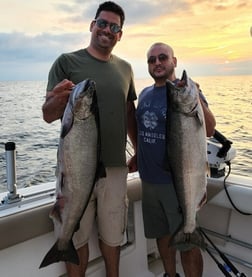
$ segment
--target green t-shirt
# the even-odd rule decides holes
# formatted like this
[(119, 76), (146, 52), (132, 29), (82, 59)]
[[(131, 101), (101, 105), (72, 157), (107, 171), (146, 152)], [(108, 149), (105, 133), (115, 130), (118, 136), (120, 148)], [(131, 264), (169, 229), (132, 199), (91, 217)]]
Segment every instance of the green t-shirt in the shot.
[(97, 95), (100, 118), (101, 136), (101, 157), (103, 162), (106, 167), (122, 166), (126, 166), (126, 159), (125, 152), (127, 133), (127, 101), (133, 101), (137, 98), (136, 95), (133, 79), (133, 73), (130, 64), (114, 55), (112, 55), (110, 60), (106, 62), (97, 59), (91, 56), (85, 49), (82, 49), (71, 53), (63, 54), (55, 61), (50, 70), (48, 80), (47, 91), (53, 90), (54, 86), (64, 79), (70, 80), (76, 84), (85, 79), (93, 79), (96, 83)]

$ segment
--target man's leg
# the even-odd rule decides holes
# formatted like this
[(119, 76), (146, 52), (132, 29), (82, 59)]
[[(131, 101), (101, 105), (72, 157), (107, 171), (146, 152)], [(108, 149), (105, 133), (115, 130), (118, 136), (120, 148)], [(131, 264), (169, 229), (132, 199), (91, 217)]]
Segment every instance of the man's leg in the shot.
[(106, 169), (106, 178), (99, 179), (97, 187), (97, 219), (99, 235), (99, 244), (101, 252), (105, 262), (106, 270), (106, 277), (119, 277), (120, 245), (123, 241), (127, 220), (128, 203), (127, 194), (127, 174), (128, 170), (127, 167), (111, 167)]
[(80, 262), (79, 266), (71, 263), (66, 263), (66, 266), (68, 277), (85, 277), (85, 273), (87, 268), (88, 263), (89, 253), (88, 244), (86, 244), (77, 250)]
[(120, 246), (112, 247), (107, 245), (103, 242), (100, 239), (99, 241), (100, 249), (103, 256), (105, 262), (106, 272), (106, 277), (119, 277), (119, 269), (120, 251)]
[(184, 272), (185, 273), (185, 277), (202, 277), (203, 271), (203, 260), (201, 252), (199, 248), (194, 248), (188, 251), (181, 252), (181, 260)]
[(170, 247), (168, 246), (170, 242), (170, 236), (168, 235), (164, 236), (164, 237), (157, 239), (157, 244), (161, 259), (162, 259), (163, 264), (165, 272), (167, 273), (172, 277), (176, 275), (176, 250), (174, 247)]

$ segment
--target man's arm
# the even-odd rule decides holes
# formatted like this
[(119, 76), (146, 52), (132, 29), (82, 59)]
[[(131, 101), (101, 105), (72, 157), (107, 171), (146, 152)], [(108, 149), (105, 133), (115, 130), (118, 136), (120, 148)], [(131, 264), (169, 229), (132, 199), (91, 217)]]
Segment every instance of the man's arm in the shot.
[(215, 118), (213, 114), (207, 106), (206, 104), (201, 97), (199, 97), (200, 101), (204, 114), (206, 129), (206, 133), (207, 137), (212, 137), (215, 131), (216, 122)]
[(55, 86), (52, 91), (47, 91), (45, 101), (42, 107), (43, 117), (44, 120), (48, 123), (50, 123), (62, 117), (70, 94), (74, 85), (71, 81), (65, 79)]
[(137, 149), (137, 124), (135, 114), (135, 106), (133, 101), (128, 101), (127, 104), (127, 132), (133, 146), (134, 152), (135, 153), (128, 162), (128, 164), (129, 172), (133, 172), (137, 171), (137, 155), (136, 157)]

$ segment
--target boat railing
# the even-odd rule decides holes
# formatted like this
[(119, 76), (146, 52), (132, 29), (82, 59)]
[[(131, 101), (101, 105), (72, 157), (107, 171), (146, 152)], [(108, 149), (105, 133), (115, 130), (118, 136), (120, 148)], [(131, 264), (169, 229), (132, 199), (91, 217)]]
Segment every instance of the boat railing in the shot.
[[(229, 140), (222, 139), (222, 145), (217, 140), (213, 138), (214, 139), (207, 139), (207, 150), (208, 160), (210, 168), (211, 177), (216, 178), (221, 177), (225, 175), (225, 166), (227, 161), (231, 161), (236, 155), (235, 150), (236, 149), (224, 147), (225, 145), (224, 142)], [(24, 200), (23, 195), (17, 193), (16, 170), (16, 147), (14, 142), (7, 142), (5, 145), (6, 167), (7, 185), (7, 190), (8, 190), (7, 194), (1, 201), (0, 207), (4, 205), (4, 204), (8, 204), (13, 205), (13, 203), (17, 203)], [(126, 148), (126, 154), (127, 160), (132, 157), (134, 153), (133, 146), (128, 137)], [(226, 150), (224, 155), (222, 152), (223, 148), (227, 149)], [(218, 138), (221, 134), (218, 133)]]

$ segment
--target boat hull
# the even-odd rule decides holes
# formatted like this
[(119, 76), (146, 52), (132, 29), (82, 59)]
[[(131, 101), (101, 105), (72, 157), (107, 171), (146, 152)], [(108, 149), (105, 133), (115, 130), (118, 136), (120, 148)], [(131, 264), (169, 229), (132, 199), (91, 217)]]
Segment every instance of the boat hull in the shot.
[[(28, 272), (31, 277), (56, 276), (66, 276), (64, 262), (51, 265), (46, 268), (39, 269), (39, 265), (48, 248), (54, 241), (53, 226), (48, 216), (51, 207), (54, 201), (54, 183), (48, 183), (20, 190), (19, 193), (24, 197), (20, 203), (12, 204), (7, 208), (0, 205), (0, 261), (1, 275), (12, 277), (26, 277)], [(199, 219), (200, 226), (204, 228), (215, 244), (235, 262), (236, 267), (248, 276), (252, 276), (252, 260), (251, 255), (252, 239), (251, 235), (252, 225), (252, 217), (239, 214), (230, 204), (223, 188), (223, 178), (208, 178), (208, 203), (200, 210)], [(130, 202), (127, 235), (122, 245), (120, 267), (120, 277), (137, 276), (147, 277), (156, 276), (162, 276), (163, 269), (159, 257), (155, 241), (144, 239), (141, 204), (141, 185), (139, 177), (135, 175), (128, 179), (128, 194)], [(227, 183), (228, 189), (233, 200), (240, 208), (248, 213), (252, 213), (252, 179), (238, 176), (229, 176)], [(87, 276), (92, 277), (105, 277), (105, 270), (97, 242), (96, 225), (94, 229), (90, 245), (90, 259)], [(217, 276), (223, 276), (211, 258), (204, 252), (204, 277)], [(178, 270), (182, 277), (183, 275), (178, 254)], [(0, 197), (4, 196), (3, 192)]]

